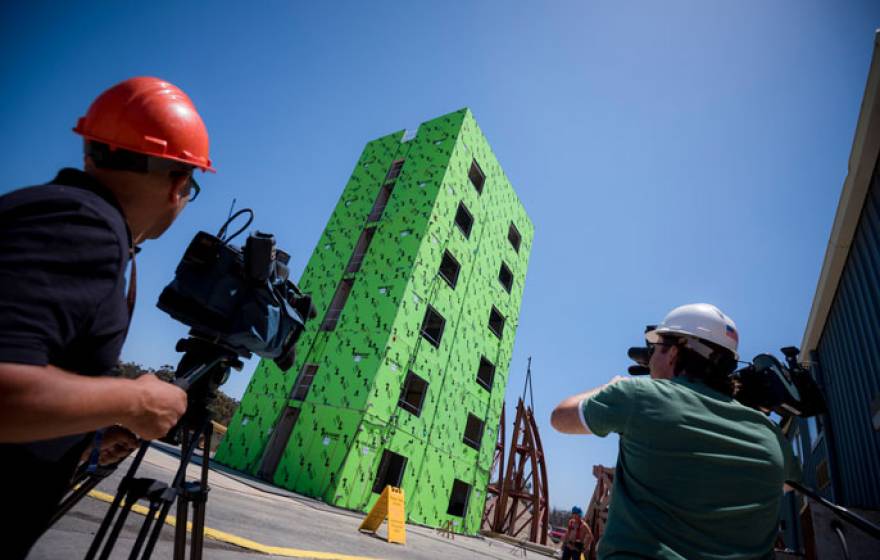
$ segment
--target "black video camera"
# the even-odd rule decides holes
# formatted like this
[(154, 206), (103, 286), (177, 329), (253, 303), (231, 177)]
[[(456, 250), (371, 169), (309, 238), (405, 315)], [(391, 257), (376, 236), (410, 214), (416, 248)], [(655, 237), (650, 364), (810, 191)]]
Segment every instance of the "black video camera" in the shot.
[(782, 416), (793, 415), (801, 417), (810, 417), (827, 411), (825, 401), (819, 388), (807, 369), (796, 360), (800, 350), (794, 346), (780, 349), (786, 359), (786, 365), (770, 354), (760, 354), (754, 357), (751, 363), (731, 374), (739, 387), (735, 398), (742, 403), (753, 408), (771, 410)]
[[(807, 369), (797, 362), (799, 350), (795, 347), (786, 347), (781, 349), (786, 359), (786, 365), (770, 354), (759, 354), (747, 365), (730, 374), (737, 388), (735, 398), (744, 405), (761, 410), (770, 410), (784, 417), (793, 415), (803, 417), (809, 417), (826, 412), (826, 404), (819, 388)], [(652, 351), (646, 347), (633, 347), (628, 350), (628, 356), (637, 364), (629, 367), (629, 374), (634, 375), (649, 375), (648, 365)], [(655, 326), (649, 324), (645, 332), (654, 330)]]
[[(305, 294), (289, 279), (288, 254), (276, 248), (274, 235), (257, 231), (250, 235), (242, 249), (237, 249), (229, 242), (247, 228), (254, 219), (251, 209), (243, 209), (230, 216), (216, 236), (202, 231), (193, 238), (176, 270), (174, 280), (162, 291), (157, 306), (178, 321), (192, 327), (191, 336), (220, 345), (242, 357), (250, 357), (251, 353), (274, 360), (283, 371), (292, 367), (295, 356), (295, 344), (304, 328), (305, 322), (316, 314), (309, 295)], [(226, 231), (230, 223), (242, 214), (249, 214), (249, 219), (241, 229), (227, 238)]]

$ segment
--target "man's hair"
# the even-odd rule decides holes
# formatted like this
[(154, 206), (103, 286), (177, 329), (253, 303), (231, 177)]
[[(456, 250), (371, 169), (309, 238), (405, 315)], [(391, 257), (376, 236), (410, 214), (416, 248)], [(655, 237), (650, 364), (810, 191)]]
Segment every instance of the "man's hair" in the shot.
[(105, 143), (89, 140), (84, 140), (84, 155), (91, 157), (96, 168), (103, 169), (141, 173), (160, 172), (170, 172), (174, 174), (182, 174), (191, 172), (195, 167), (184, 163), (130, 151), (120, 148), (112, 149)]
[(675, 340), (678, 351), (678, 355), (674, 369), (675, 375), (683, 375), (690, 380), (698, 381), (715, 390), (732, 397), (735, 392), (735, 387), (730, 375), (735, 369), (737, 363), (732, 353), (719, 345), (701, 339), (700, 343), (711, 348), (712, 352), (708, 359), (694, 350), (687, 347), (682, 339)]

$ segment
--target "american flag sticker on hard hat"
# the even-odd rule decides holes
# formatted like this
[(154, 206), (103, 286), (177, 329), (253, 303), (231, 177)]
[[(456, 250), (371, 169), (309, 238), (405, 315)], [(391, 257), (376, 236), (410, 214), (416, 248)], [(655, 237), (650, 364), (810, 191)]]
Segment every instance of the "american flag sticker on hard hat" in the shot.
[(738, 335), (735, 329), (729, 325), (726, 325), (725, 332), (726, 336), (732, 339), (737, 343), (738, 343)]

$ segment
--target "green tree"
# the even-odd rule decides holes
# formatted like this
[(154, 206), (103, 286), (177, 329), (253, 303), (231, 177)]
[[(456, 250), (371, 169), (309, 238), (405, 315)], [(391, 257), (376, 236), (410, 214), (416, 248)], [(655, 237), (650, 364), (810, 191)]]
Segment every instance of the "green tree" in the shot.
[[(133, 379), (147, 373), (151, 373), (164, 380), (170, 382), (174, 380), (175, 376), (175, 367), (170, 365), (164, 365), (155, 370), (148, 369), (139, 364), (132, 362), (119, 362), (116, 367), (117, 376)], [(233, 415), (239, 406), (239, 402), (225, 394), (222, 390), (217, 389), (215, 401), (209, 405), (209, 409), (212, 413), (215, 421), (225, 426), (229, 423)]]

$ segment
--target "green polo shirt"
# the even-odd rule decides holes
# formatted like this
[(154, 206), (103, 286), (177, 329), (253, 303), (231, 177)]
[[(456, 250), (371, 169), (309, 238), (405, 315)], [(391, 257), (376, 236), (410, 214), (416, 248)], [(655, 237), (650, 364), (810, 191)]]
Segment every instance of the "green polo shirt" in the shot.
[(778, 426), (763, 414), (697, 382), (680, 377), (670, 380), (653, 380), (646, 377), (623, 380), (604, 389), (581, 403), (582, 422), (595, 434), (603, 437), (612, 432), (620, 433), (620, 446), (607, 525), (599, 543), (599, 558), (721, 559), (772, 558), (784, 480), (801, 481), (800, 467)]

